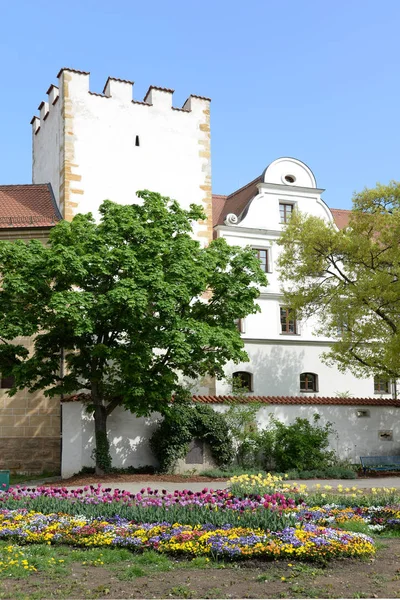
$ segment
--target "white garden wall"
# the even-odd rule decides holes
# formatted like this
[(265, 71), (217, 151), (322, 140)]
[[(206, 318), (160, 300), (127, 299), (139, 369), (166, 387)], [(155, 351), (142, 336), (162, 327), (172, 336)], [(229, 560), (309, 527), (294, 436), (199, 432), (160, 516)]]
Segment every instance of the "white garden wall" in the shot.
[[(322, 417), (320, 423), (332, 422), (337, 433), (331, 440), (331, 446), (337, 453), (340, 458), (359, 463), (359, 456), (370, 455), (388, 455), (400, 453), (400, 407), (391, 406), (345, 405), (310, 405), (266, 404), (258, 413), (258, 421), (261, 427), (267, 426), (270, 414), (286, 423), (293, 422), (298, 416), (311, 420), (316, 412)], [(148, 418), (138, 418), (123, 409), (117, 408), (108, 420), (108, 432), (111, 445), (111, 453), (114, 467), (119, 467), (157, 465), (149, 447), (148, 442), (156, 426), (159, 415), (155, 414)], [(94, 444), (94, 420), (85, 411), (84, 405), (80, 402), (67, 402), (62, 405), (62, 438), (63, 442), (62, 457), (62, 477), (66, 478), (80, 471), (83, 466), (94, 466), (91, 454)], [(227, 405), (216, 404), (212, 407), (220, 413), (228, 409)], [(380, 438), (381, 432), (392, 432), (392, 441)], [(357, 417), (358, 411), (368, 411), (369, 416)]]

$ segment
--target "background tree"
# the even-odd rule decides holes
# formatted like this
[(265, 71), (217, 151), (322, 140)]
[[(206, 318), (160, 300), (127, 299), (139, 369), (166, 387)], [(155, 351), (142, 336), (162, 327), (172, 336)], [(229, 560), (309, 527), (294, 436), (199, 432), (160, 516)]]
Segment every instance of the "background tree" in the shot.
[(282, 246), (282, 253), (279, 259), (281, 278), (287, 303), (300, 317), (319, 316), (318, 334), (331, 336), (337, 340), (323, 356), (327, 362), (334, 362), (342, 372), (349, 368), (356, 376), (383, 376), (395, 380), (400, 377), (400, 183), (392, 182), (388, 185), (378, 185), (373, 189), (367, 189), (354, 195), (349, 226), (339, 231), (334, 224), (321, 219), (295, 212), (278, 243)]
[[(222, 378), (224, 365), (229, 359), (235, 362), (248, 360), (234, 320), (258, 311), (258, 284), (267, 284), (253, 251), (229, 246), (223, 239), (214, 240), (205, 250), (191, 237), (192, 221), (206, 218), (201, 208), (194, 205), (186, 212), (177, 202), (148, 191), (139, 192), (142, 204), (124, 206), (105, 201), (100, 209), (101, 222), (96, 224), (91, 214), (76, 216), (72, 222), (62, 221), (51, 231), (49, 244), (45, 246), (37, 241), (0, 242), (0, 270), (2, 277), (0, 296), (0, 369), (3, 374), (15, 376), (15, 384), (10, 393), (28, 387), (31, 392), (42, 388), (48, 397), (90, 389), (95, 425), (96, 469), (99, 474), (111, 466), (106, 425), (107, 417), (119, 405), (138, 415), (147, 415), (153, 411), (167, 412), (172, 394), (183, 395), (184, 387), (180, 377), (198, 378), (206, 374)], [(33, 353), (14, 341), (17, 336), (36, 336)]]

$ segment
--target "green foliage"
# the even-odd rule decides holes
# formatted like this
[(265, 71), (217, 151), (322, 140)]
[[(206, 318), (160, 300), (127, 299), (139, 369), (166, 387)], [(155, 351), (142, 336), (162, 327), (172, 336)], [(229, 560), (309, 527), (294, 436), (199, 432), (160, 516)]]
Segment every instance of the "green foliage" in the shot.
[(262, 469), (260, 465), (259, 468), (250, 468), (240, 467), (235, 465), (231, 465), (223, 468), (212, 468), (206, 469), (199, 474), (202, 476), (212, 478), (230, 478), (236, 476), (247, 474), (249, 475), (253, 474), (255, 475), (259, 474)]
[(299, 316), (317, 315), (320, 319), (319, 333), (337, 340), (323, 357), (328, 364), (335, 363), (342, 372), (349, 369), (357, 376), (384, 376), (388, 379), (398, 379), (400, 373), (400, 183), (392, 182), (388, 185), (378, 185), (373, 189), (366, 189), (354, 196), (349, 226), (339, 231), (333, 223), (328, 223), (322, 219), (294, 212), (278, 243), (284, 248), (279, 260), (280, 270), (286, 301)]
[[(329, 444), (329, 435), (334, 433), (331, 423), (327, 423), (323, 426), (317, 424), (320, 418), (318, 414), (314, 414), (313, 423), (310, 423), (307, 419), (297, 417), (293, 423), (287, 425), (272, 417), (271, 418), (273, 429), (272, 455), (275, 463), (276, 470), (286, 472), (291, 469), (305, 470), (322, 469), (329, 466), (334, 462), (335, 452), (328, 450)], [(271, 436), (267, 437), (267, 446), (269, 447)]]
[(323, 468), (319, 468), (307, 470), (301, 470), (291, 469), (284, 474), (290, 479), (315, 479), (319, 478), (324, 479), (355, 479), (357, 476), (357, 468), (350, 465), (335, 464), (332, 466), (327, 466)]
[[(292, 424), (287, 425), (270, 415), (270, 424), (267, 428), (259, 429), (257, 422), (257, 413), (260, 407), (258, 404), (238, 404), (232, 404), (224, 416), (233, 439), (237, 466), (230, 466), (221, 471), (216, 470), (214, 476), (224, 477), (254, 472), (254, 474), (264, 470), (286, 473), (291, 470), (289, 476), (294, 479), (299, 478), (325, 477), (354, 478), (354, 470), (347, 465), (343, 466), (337, 463), (334, 452), (329, 450), (329, 435), (334, 433), (331, 422), (323, 426), (318, 425), (319, 415), (315, 413), (312, 424), (305, 418), (297, 418)], [(206, 471), (211, 475), (214, 471)]]
[(57, 476), (60, 477), (60, 472), (45, 470), (39, 473), (10, 473), (10, 485), (15, 485), (31, 481), (38, 481), (44, 479), (55, 477)]
[[(182, 389), (180, 374), (193, 380), (206, 374), (222, 378), (224, 365), (229, 359), (235, 362), (247, 360), (244, 346), (233, 320), (258, 311), (258, 286), (267, 283), (253, 250), (229, 246), (223, 238), (212, 241), (205, 249), (192, 237), (192, 222), (207, 218), (200, 207), (193, 205), (186, 211), (175, 201), (148, 191), (138, 192), (142, 204), (120, 205), (106, 200), (100, 208), (101, 221), (97, 224), (91, 214), (79, 214), (70, 222), (62, 221), (53, 228), (47, 246), (35, 241), (0, 242), (0, 271), (3, 275), (0, 296), (0, 371), (6, 375), (15, 375), (15, 386), (9, 393), (14, 394), (18, 389), (41, 390), (48, 396), (66, 395), (85, 388), (91, 393), (96, 432), (105, 434), (107, 417), (119, 404), (139, 416), (169, 410), (168, 400)], [(32, 354), (12, 340), (20, 336), (36, 336)], [(107, 448), (96, 449), (97, 469), (109, 464)], [(212, 300), (205, 303), (202, 297), (208, 291)]]
[[(291, 480), (308, 479), (355, 479), (357, 476), (357, 467), (350, 465), (335, 464), (335, 465), (321, 469), (303, 470), (292, 469), (286, 472), (280, 472), (268, 470), (274, 474), (284, 476)], [(246, 474), (251, 475), (256, 475), (262, 472), (266, 472), (260, 462), (258, 468), (247, 468), (232, 466), (221, 469), (207, 469), (201, 472), (200, 475), (212, 478), (229, 478)]]
[(209, 444), (213, 458), (219, 466), (227, 465), (233, 460), (234, 454), (232, 441), (227, 424), (223, 415), (215, 411), (207, 405), (187, 405), (174, 403), (172, 409), (168, 412), (150, 440), (150, 446), (159, 462), (161, 472), (172, 472), (178, 459), (182, 459), (186, 456), (190, 442), (194, 439), (201, 439)]
[[(234, 443), (237, 464), (244, 469), (249, 469), (260, 463), (260, 434), (258, 430), (257, 417), (257, 413), (260, 407), (260, 404), (241, 404), (232, 404), (224, 415), (226, 421)], [(241, 398), (238, 398), (239, 403)]]

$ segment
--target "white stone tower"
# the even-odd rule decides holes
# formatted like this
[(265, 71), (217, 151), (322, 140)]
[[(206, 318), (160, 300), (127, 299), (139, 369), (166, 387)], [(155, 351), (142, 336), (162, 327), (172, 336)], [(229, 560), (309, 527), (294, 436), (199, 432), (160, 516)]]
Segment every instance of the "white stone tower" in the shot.
[(33, 117), (33, 183), (51, 183), (60, 210), (65, 219), (70, 220), (78, 212), (92, 212), (95, 216), (102, 201), (108, 199), (121, 203), (136, 202), (136, 190), (148, 189), (176, 199), (185, 208), (194, 203), (203, 205), (208, 220), (197, 224), (194, 235), (205, 245), (212, 239), (212, 208), (210, 140), (210, 99), (191, 95), (180, 109), (172, 106), (173, 90), (151, 86), (143, 101), (132, 100), (133, 82), (109, 77), (101, 94), (89, 91), (89, 73), (65, 68), (58, 73), (59, 87), (51, 85), (47, 92), (48, 100), (39, 104), (40, 116)]

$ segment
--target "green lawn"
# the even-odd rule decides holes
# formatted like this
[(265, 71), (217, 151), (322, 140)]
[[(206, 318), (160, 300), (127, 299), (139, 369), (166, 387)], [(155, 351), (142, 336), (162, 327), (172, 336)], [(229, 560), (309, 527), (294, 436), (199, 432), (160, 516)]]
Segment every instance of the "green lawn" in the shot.
[(398, 558), (400, 551), (400, 539), (379, 537), (378, 551), (374, 560), (351, 559), (332, 561), (325, 564), (310, 564), (287, 560), (263, 562), (257, 561), (239, 563), (217, 562), (201, 557), (190, 560), (179, 560), (151, 551), (139, 555), (122, 548), (107, 548), (79, 549), (67, 546), (35, 545), (18, 546), (4, 541), (0, 541), (0, 600), (41, 600), (45, 598), (57, 598), (63, 600), (78, 598), (90, 600), (108, 598), (262, 598), (344, 598), (398, 597), (400, 576)]
[(10, 474), (10, 485), (15, 485), (27, 482), (35, 481), (57, 476), (61, 476), (57, 473), (51, 472), (46, 471), (40, 474)]

